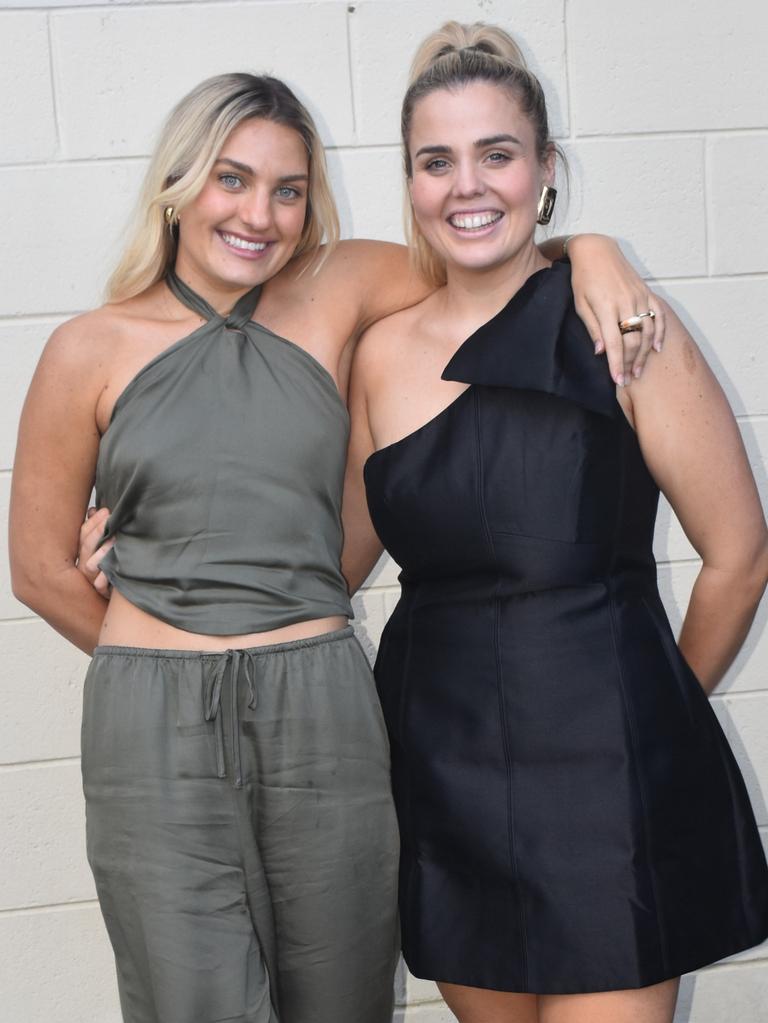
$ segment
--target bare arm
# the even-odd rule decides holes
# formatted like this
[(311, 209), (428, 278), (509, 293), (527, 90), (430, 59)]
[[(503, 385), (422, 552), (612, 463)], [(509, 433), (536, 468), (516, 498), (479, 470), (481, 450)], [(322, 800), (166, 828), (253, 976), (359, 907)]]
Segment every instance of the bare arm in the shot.
[(351, 420), (351, 430), (345, 478), (342, 511), (344, 542), (342, 554), (342, 572), (346, 579), (350, 593), (354, 593), (362, 584), (371, 572), (382, 552), (383, 548), (374, 529), (369, 516), (363, 477), (363, 470), (366, 460), (375, 449), (369, 423), (366, 396), (366, 376), (370, 369), (366, 345), (361, 345), (355, 354), (350, 382), (349, 405)]
[(674, 509), (688, 537), (702, 559), (702, 566), (694, 586), (679, 639), (679, 647), (707, 692), (714, 690), (744, 642), (768, 578), (768, 534), (757, 491), (738, 428), (725, 396), (689, 334), (674, 314), (668, 309), (667, 343), (660, 359), (654, 359), (645, 378), (620, 398), (634, 421), (646, 463)]
[(22, 414), (12, 482), (10, 517), (10, 548), (11, 576), (14, 595), (85, 652), (91, 653), (96, 644), (107, 603), (75, 567), (80, 531), (93, 482), (99, 441), (95, 410), (99, 387), (97, 368), (79, 321), (72, 321), (57, 330), (49, 341), (34, 376)]
[[(617, 243), (607, 236), (594, 234), (573, 235), (568, 242), (568, 255), (572, 265), (572, 281), (576, 307), (593, 340), (597, 354), (606, 353), (613, 378), (618, 383), (628, 383), (639, 377), (652, 347), (660, 349), (665, 336), (664, 306), (624, 257)], [(435, 289), (412, 270), (406, 247), (389, 243), (359, 240), (342, 243), (332, 258), (347, 299), (351, 291), (360, 296), (357, 334), (385, 316), (416, 304)], [(619, 320), (653, 308), (657, 318), (644, 318), (642, 331), (621, 335), (618, 326)], [(563, 238), (552, 238), (539, 246), (547, 259), (559, 259), (563, 254)]]

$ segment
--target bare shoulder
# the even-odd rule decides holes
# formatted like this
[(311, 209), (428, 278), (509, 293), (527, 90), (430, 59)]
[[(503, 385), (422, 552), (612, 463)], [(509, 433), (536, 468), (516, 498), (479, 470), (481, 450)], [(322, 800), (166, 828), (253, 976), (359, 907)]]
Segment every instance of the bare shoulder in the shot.
[(112, 307), (105, 306), (76, 316), (58, 326), (51, 335), (45, 348), (43, 358), (48, 363), (53, 363), (60, 369), (71, 368), (78, 371), (90, 368), (93, 364), (94, 360), (106, 355), (113, 346), (120, 332), (120, 320), (115, 315)]

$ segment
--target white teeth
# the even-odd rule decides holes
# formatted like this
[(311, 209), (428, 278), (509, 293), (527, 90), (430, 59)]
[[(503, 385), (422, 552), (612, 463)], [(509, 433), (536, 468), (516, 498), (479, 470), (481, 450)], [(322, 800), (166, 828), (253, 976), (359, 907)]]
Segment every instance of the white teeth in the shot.
[(480, 214), (454, 215), (449, 218), (452, 225), (459, 228), (466, 229), (475, 229), (486, 226), (497, 221), (501, 218), (502, 214), (498, 212), (490, 212)]
[(251, 251), (263, 251), (266, 247), (267, 243), (254, 242), (250, 242), (237, 236), (223, 233), (221, 236), (226, 243), (236, 248)]

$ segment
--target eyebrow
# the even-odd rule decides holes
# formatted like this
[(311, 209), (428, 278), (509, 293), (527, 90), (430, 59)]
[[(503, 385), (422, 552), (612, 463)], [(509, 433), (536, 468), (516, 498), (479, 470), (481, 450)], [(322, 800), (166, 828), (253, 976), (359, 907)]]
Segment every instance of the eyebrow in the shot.
[[(215, 164), (225, 164), (246, 174), (253, 176), (255, 173), (252, 167), (241, 162), (228, 158), (219, 158)], [(282, 176), (277, 179), (281, 182), (308, 181), (308, 173), (296, 173)]]
[[(522, 145), (519, 139), (511, 134), (501, 134), (479, 139), (474, 142), (475, 148), (483, 148), (505, 142), (509, 142), (518, 145)], [(422, 146), (414, 156), (418, 157), (425, 154), (432, 155), (448, 154), (452, 151), (450, 147), (444, 145)]]

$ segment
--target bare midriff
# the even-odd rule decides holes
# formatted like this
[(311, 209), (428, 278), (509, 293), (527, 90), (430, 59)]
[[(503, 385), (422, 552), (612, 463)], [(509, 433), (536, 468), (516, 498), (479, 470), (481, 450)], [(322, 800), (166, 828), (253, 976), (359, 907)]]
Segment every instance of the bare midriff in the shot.
[(166, 623), (135, 606), (117, 591), (113, 590), (99, 636), (99, 645), (120, 646), (157, 649), (206, 650), (213, 651), (264, 646), (315, 637), (344, 628), (348, 623), (347, 618), (341, 615), (301, 622), (270, 631), (235, 635), (205, 635), (186, 631)]

